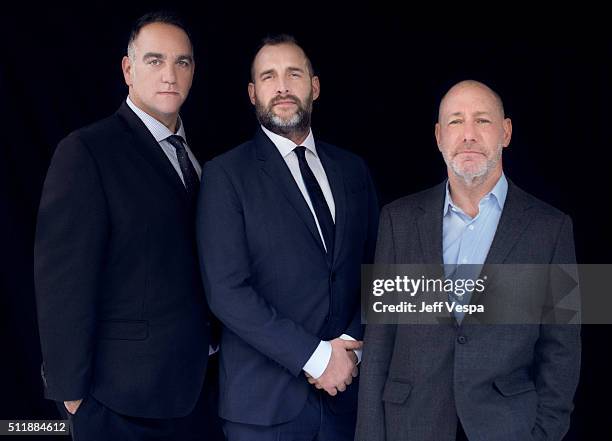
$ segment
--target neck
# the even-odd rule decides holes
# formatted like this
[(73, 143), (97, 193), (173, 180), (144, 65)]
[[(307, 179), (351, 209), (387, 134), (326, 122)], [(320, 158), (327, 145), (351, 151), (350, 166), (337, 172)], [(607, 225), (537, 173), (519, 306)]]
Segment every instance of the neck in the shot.
[(178, 112), (174, 114), (162, 114), (158, 113), (146, 108), (145, 106), (141, 105), (140, 101), (136, 99), (136, 100), (129, 94), (131, 102), (142, 111), (163, 124), (165, 126), (173, 133), (175, 133), (177, 128), (178, 116)]
[(159, 119), (172, 133), (176, 133), (177, 127), (177, 117), (176, 117), (172, 120), (167, 121)]
[(303, 130), (298, 130), (294, 129), (288, 130), (283, 130), (282, 128), (274, 126), (275, 127), (268, 127), (264, 125), (264, 127), (277, 135), (281, 136), (290, 140), (297, 145), (301, 145), (308, 136), (310, 132), (310, 127), (308, 127)]
[(289, 139), (297, 145), (301, 145), (303, 142), (307, 137), (309, 133), (309, 131), (308, 131), (304, 133), (295, 133), (284, 135), (280, 135)]
[(480, 180), (477, 179), (468, 184), (464, 179), (455, 175), (450, 169), (448, 170), (449, 186), (449, 191), (454, 204), (461, 208), (465, 213), (471, 217), (475, 217), (479, 211), (479, 204), (483, 197), (492, 190), (500, 178), (502, 173), (501, 167)]

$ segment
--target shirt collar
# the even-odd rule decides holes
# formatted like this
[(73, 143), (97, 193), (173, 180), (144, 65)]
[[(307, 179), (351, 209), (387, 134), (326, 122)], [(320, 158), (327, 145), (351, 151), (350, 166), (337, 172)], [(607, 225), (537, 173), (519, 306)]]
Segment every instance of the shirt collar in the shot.
[[(495, 185), (492, 190), (483, 197), (480, 202), (490, 195), (492, 195), (492, 198), (496, 201), (498, 206), (500, 210), (503, 210), (507, 194), (508, 188), (508, 182), (503, 172)], [(444, 205), (443, 216), (446, 216), (450, 208), (455, 208), (460, 211), (460, 208), (456, 206), (452, 200), (449, 189), (449, 181), (447, 180), (445, 188), (446, 190)]]
[(154, 137), (158, 143), (172, 135), (177, 135), (182, 137), (186, 142), (185, 128), (179, 115), (177, 122), (178, 129), (175, 134), (162, 123), (136, 106), (128, 96), (126, 100), (127, 104), (141, 120)]
[[(289, 139), (272, 132), (266, 128), (262, 125), (261, 127), (264, 132), (274, 144), (277, 148), (283, 158), (290, 154), (298, 145)], [(307, 137), (300, 145), (305, 147), (310, 151), (317, 157), (317, 154), (313, 134), (311, 128)]]

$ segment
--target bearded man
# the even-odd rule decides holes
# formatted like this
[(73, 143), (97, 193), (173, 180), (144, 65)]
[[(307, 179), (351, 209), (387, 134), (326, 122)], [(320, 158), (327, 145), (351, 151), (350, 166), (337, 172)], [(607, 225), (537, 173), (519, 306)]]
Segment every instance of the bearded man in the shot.
[(358, 371), (362, 334), (360, 315), (360, 265), (372, 261), (378, 220), (377, 200), (369, 172), (363, 160), (354, 154), (314, 139), (310, 124), (313, 101), (319, 97), (320, 83), (306, 54), (291, 36), (282, 35), (265, 39), (254, 56), (248, 92), (260, 124), (253, 139), (210, 161), (204, 167), (197, 219), (198, 243), (203, 281), (211, 309), (223, 324), (220, 357), (220, 413), (228, 440), (353, 440), (356, 415)]

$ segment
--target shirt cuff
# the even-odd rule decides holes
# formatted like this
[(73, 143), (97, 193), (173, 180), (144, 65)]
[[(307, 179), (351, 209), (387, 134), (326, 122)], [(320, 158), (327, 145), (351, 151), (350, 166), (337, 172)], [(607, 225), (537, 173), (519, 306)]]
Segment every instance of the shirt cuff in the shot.
[(331, 357), (332, 351), (331, 343), (328, 341), (321, 341), (309, 359), (304, 366), (303, 370), (315, 379), (319, 378), (325, 370), (328, 364)]
[[(361, 362), (362, 354), (363, 349), (354, 349), (353, 351), (355, 354), (357, 358), (357, 364), (359, 364)], [(338, 338), (345, 340), (357, 341), (356, 340), (356, 339), (347, 334), (343, 334)]]

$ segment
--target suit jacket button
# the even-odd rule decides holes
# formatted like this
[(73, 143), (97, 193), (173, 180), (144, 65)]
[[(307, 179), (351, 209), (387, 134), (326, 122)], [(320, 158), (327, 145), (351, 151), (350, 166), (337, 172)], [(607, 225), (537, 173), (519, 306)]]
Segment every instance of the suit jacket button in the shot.
[(463, 336), (465, 335), (461, 335), (457, 337), (457, 340), (459, 344), (465, 344), (467, 341), (467, 337)]

